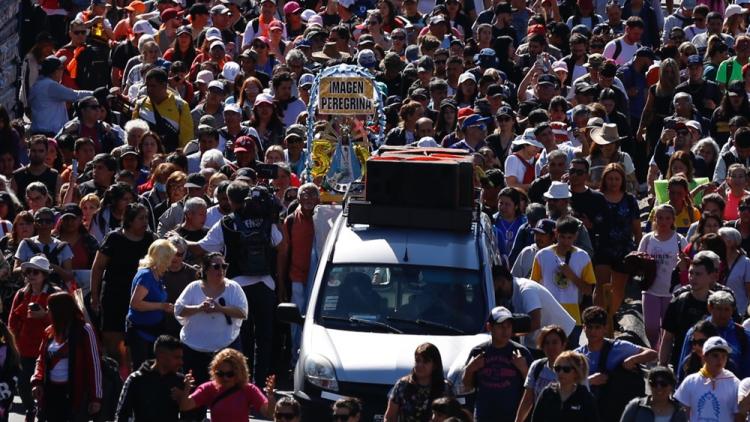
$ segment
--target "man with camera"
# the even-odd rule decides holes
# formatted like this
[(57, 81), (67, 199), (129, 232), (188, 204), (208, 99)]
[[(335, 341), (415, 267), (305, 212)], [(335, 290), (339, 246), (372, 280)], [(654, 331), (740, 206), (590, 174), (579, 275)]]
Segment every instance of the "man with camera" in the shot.
[[(272, 265), (274, 250), (282, 241), (283, 237), (277, 225), (279, 208), (271, 193), (266, 187), (235, 181), (227, 187), (227, 194), (233, 212), (224, 216), (210, 228), (206, 236), (198, 242), (189, 242), (190, 251), (197, 255), (209, 252), (223, 252), (229, 265), (225, 276), (239, 283), (246, 295), (252, 317), (243, 323), (241, 335), (243, 350), (246, 356), (253, 356), (254, 367), (252, 371), (256, 384), (263, 384), (270, 368), (272, 351), (272, 331), (276, 299)], [(249, 337), (250, 323), (254, 324), (253, 337)]]

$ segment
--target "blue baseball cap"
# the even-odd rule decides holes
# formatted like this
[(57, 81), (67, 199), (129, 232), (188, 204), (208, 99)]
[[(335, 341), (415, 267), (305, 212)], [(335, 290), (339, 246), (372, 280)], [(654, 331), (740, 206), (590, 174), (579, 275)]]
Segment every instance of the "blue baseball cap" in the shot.
[(462, 125), (462, 130), (465, 130), (470, 127), (475, 126), (480, 126), (486, 129), (486, 124), (490, 119), (477, 114), (475, 114), (470, 116), (465, 119)]

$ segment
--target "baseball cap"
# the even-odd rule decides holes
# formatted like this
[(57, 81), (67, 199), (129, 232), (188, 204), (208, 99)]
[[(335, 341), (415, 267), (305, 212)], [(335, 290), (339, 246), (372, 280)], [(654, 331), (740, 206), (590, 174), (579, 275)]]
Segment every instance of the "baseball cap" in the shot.
[(498, 324), (513, 318), (512, 314), (506, 307), (499, 306), (492, 309), (490, 313), (487, 321), (493, 324)]
[(62, 213), (61, 218), (64, 218), (68, 216), (77, 217), (82, 217), (83, 215), (81, 208), (77, 204), (73, 203), (67, 203), (62, 208)]
[(257, 95), (253, 106), (257, 106), (261, 104), (266, 104), (273, 105), (274, 99), (271, 95), (263, 93), (258, 95)]
[(283, 30), (283, 26), (284, 27), (282, 22), (276, 19), (274, 19), (274, 20), (270, 22), (268, 26), (269, 30)]
[(209, 70), (202, 70), (197, 73), (196, 78), (196, 83), (202, 83), (207, 84), (214, 80), (214, 78), (213, 73)]
[(302, 9), (298, 2), (294, 1), (289, 1), (291, 2), (288, 2), (284, 5), (283, 10), (284, 14), (293, 14), (302, 11)]
[(697, 65), (702, 65), (703, 61), (700, 55), (694, 54), (695, 55), (690, 55), (687, 60), (687, 62), (688, 66)]
[(191, 26), (183, 25), (179, 27), (176, 32), (176, 36), (179, 36), (183, 34), (191, 34), (192, 36), (192, 31), (190, 27)]
[(133, 24), (132, 30), (133, 34), (143, 34), (152, 35), (156, 34), (156, 30), (153, 27), (148, 21), (144, 20), (138, 20)]
[(296, 134), (302, 137), (306, 137), (307, 131), (306, 127), (304, 125), (300, 124), (291, 124), (286, 130), (285, 135), (287, 136), (291, 134)]
[(205, 37), (205, 39), (209, 41), (214, 41), (219, 40), (219, 41), (223, 39), (221, 33), (220, 29), (213, 27), (211, 27), (206, 30)]
[(558, 78), (556, 76), (549, 74), (542, 74), (537, 80), (537, 84), (540, 85), (547, 85), (558, 86), (559, 82)]
[(702, 131), (702, 127), (701, 123), (695, 120), (689, 120), (685, 123), (686, 127), (695, 129), (696, 131), (700, 132)]
[(480, 126), (486, 129), (486, 123), (491, 119), (477, 114), (473, 114), (465, 119), (462, 124), (462, 130), (465, 130), (470, 127), (475, 126)]
[(605, 77), (612, 77), (616, 76), (617, 69), (617, 65), (612, 61), (606, 61), (602, 66), (600, 72), (601, 75)]
[(726, 340), (719, 336), (714, 336), (707, 339), (703, 345), (703, 349), (702, 350), (704, 355), (714, 350), (721, 350), (727, 353), (732, 353), (732, 349)]
[(594, 54), (589, 55), (587, 62), (583, 66), (588, 68), (589, 67), (598, 68), (602, 66), (604, 62), (605, 59), (603, 55), (598, 53), (594, 53)]
[(460, 122), (462, 118), (463, 119), (468, 117), (474, 114), (474, 112), (473, 108), (469, 107), (464, 107), (459, 109), (458, 110), (457, 114), (457, 118)]
[(211, 89), (217, 89), (221, 91), (225, 90), (224, 89), (224, 85), (223, 82), (217, 80), (213, 80), (209, 82), (208, 87), (209, 91)]
[(313, 84), (315, 77), (313, 74), (308, 73), (301, 75), (301, 76), (298, 82), (298, 86), (301, 87), (306, 86), (310, 86)]
[(515, 113), (511, 107), (509, 106), (501, 106), (496, 113), (496, 116), (499, 117), (504, 116), (508, 116), (512, 118), (515, 117)]
[(739, 96), (746, 95), (746, 92), (744, 86), (744, 82), (739, 80), (737, 80), (730, 83), (727, 89), (727, 94), (730, 96)]
[(311, 17), (315, 15), (316, 15), (315, 11), (310, 9), (305, 9), (301, 14), (301, 18), (304, 23), (308, 22)]
[(538, 221), (534, 228), (532, 230), (533, 232), (543, 234), (552, 234), (556, 228), (556, 224), (554, 220), (545, 218)]
[(225, 6), (221, 4), (219, 4), (214, 6), (210, 9), (210, 13), (213, 14), (227, 15), (231, 15), (231, 11)]
[(196, 3), (191, 6), (189, 10), (189, 14), (192, 16), (201, 15), (205, 15), (209, 14), (209, 11), (206, 5), (202, 3)]
[(373, 51), (369, 49), (361, 50), (357, 56), (357, 63), (361, 66), (367, 68), (372, 68), (377, 65), (378, 61)]
[(138, 156), (138, 151), (133, 146), (129, 145), (125, 145), (120, 148), (120, 158), (124, 157), (127, 155), (133, 155)]
[(527, 30), (527, 35), (538, 34), (544, 34), (546, 33), (546, 29), (544, 25), (538, 24), (533, 24), (535, 25), (530, 25)]
[(224, 41), (217, 40), (215, 41), (213, 41), (210, 45), (210, 49), (212, 49), (216, 47), (220, 47), (221, 49), (225, 50), (225, 46), (223, 42)]
[(460, 85), (465, 82), (470, 80), (476, 83), (476, 78), (473, 73), (468, 72), (464, 72), (459, 76), (458, 83)]
[(194, 173), (187, 176), (186, 182), (184, 186), (187, 188), (201, 188), (205, 186), (206, 182), (206, 178), (202, 174), (198, 173)]
[(236, 80), (237, 76), (240, 72), (240, 66), (238, 63), (231, 61), (225, 63), (223, 69), (222, 67), (221, 76), (225, 79), (233, 82)]
[(429, 25), (431, 25), (445, 22), (445, 17), (441, 14), (435, 14), (437, 15), (431, 17), (429, 21)]
[(137, 14), (141, 14), (145, 12), (146, 8), (146, 4), (139, 0), (134, 0), (136, 1), (129, 2), (131, 3), (124, 7), (124, 9)]
[(234, 152), (249, 152), (255, 149), (255, 141), (251, 137), (247, 136), (241, 136), (235, 140), (234, 145)]
[(162, 11), (160, 16), (162, 22), (166, 22), (177, 17), (182, 15), (182, 11), (177, 8), (169, 8)]
[(67, 59), (65, 56), (59, 57), (54, 55), (50, 55), (43, 59), (41, 66), (41, 70), (42, 74), (48, 75), (55, 71), (64, 65)]
[(488, 87), (486, 96), (488, 97), (503, 96), (507, 93), (506, 92), (503, 86), (499, 84), (493, 84)]
[(225, 104), (223, 112), (225, 113), (229, 112), (233, 112), (238, 114), (242, 114), (242, 111), (238, 104), (234, 103), (229, 103), (231, 104)]

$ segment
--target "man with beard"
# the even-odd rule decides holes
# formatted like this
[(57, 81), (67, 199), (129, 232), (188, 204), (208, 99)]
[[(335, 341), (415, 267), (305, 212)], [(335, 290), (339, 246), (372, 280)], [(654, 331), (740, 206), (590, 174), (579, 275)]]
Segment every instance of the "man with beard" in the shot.
[(58, 171), (49, 167), (45, 163), (48, 150), (48, 138), (43, 135), (36, 135), (31, 138), (29, 145), (29, 165), (20, 168), (13, 172), (12, 187), (14, 192), (18, 192), (24, 194), (28, 185), (37, 181), (44, 183), (47, 188), (48, 192), (55, 192), (58, 184)]

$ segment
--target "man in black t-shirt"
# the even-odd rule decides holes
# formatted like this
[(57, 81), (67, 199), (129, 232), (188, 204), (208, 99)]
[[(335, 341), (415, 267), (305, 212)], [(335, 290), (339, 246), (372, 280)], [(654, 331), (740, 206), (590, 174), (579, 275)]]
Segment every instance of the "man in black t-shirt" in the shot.
[(591, 235), (592, 241), (594, 241), (598, 232), (598, 226), (604, 221), (604, 215), (603, 213), (606, 208), (606, 201), (603, 195), (599, 192), (593, 190), (586, 186), (586, 182), (589, 171), (589, 165), (587, 161), (583, 159), (577, 158), (571, 161), (571, 167), (569, 173), (568, 181), (572, 195), (570, 203), (574, 215), (582, 221)]
[(686, 332), (696, 323), (708, 315), (707, 302), (711, 286), (718, 281), (720, 260), (717, 254), (710, 251), (701, 251), (694, 256), (690, 265), (688, 277), (690, 286), (689, 290), (674, 297), (668, 306), (662, 322), (662, 329), (661, 342), (658, 355), (659, 365), (666, 365), (671, 362), (675, 368), (679, 364), (678, 360)]
[(29, 142), (29, 165), (19, 168), (13, 172), (12, 187), (14, 192), (18, 193), (19, 197), (24, 197), (27, 185), (38, 181), (43, 183), (46, 187), (50, 195), (54, 198), (58, 182), (58, 171), (49, 167), (45, 163), (48, 150), (48, 138), (44, 135), (34, 135)]
[(691, 95), (694, 104), (700, 114), (705, 118), (711, 118), (714, 110), (720, 104), (722, 97), (721, 89), (717, 83), (704, 77), (704, 67), (702, 57), (698, 55), (692, 55), (688, 57), (688, 80), (681, 83), (675, 88), (675, 92), (685, 92)]

